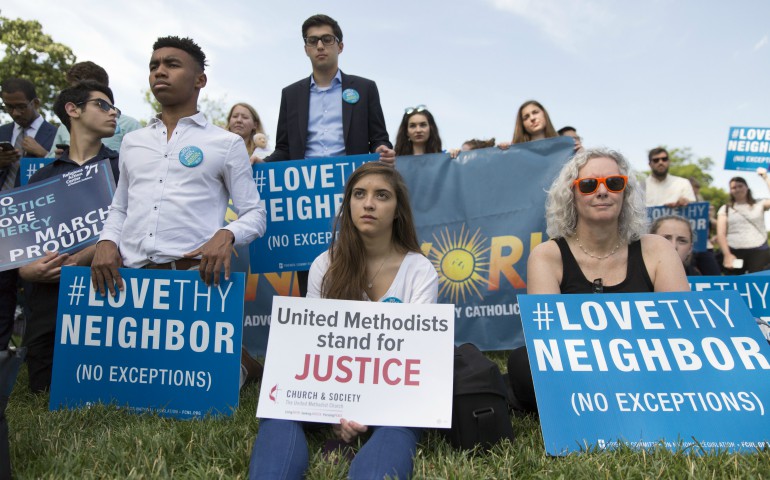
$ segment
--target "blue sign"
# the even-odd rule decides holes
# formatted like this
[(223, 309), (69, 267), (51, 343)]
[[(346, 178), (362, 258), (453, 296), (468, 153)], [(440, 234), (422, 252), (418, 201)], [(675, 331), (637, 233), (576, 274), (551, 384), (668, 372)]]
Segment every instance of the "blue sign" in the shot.
[(257, 163), (253, 165), (254, 178), (261, 197), (265, 202), (267, 218), (267, 235), (252, 242), (250, 246), (251, 270), (256, 273), (307, 270), (318, 255), (328, 248), (332, 235), (333, 222), (337, 211), (342, 202), (345, 183), (349, 175), (360, 165), (379, 158), (379, 154), (361, 155), (266, 163)]
[(21, 158), (20, 161), (19, 180), (21, 186), (27, 185), (31, 177), (39, 170), (45, 166), (53, 162), (56, 158), (48, 157), (46, 158)]
[(235, 255), (232, 261), (231, 270), (246, 273), (246, 288), (244, 298), (243, 333), (243, 346), (253, 356), (265, 356), (271, 317), (273, 296), (292, 296), (299, 297), (299, 286), (296, 272), (251, 273), (249, 262), (249, 251), (247, 246), (235, 248)]
[(692, 291), (715, 291), (734, 290), (738, 292), (745, 302), (754, 317), (770, 317), (770, 278), (766, 275), (738, 275), (734, 276), (695, 276), (687, 277)]
[(693, 251), (698, 252), (703, 252), (707, 250), (707, 242), (709, 234), (709, 202), (694, 202), (682, 207), (651, 206), (647, 208), (647, 215), (650, 223), (661, 216), (675, 215), (683, 217), (689, 220), (694, 232), (694, 238)]
[[(526, 292), (526, 261), (532, 248), (545, 240), (545, 191), (574, 151), (573, 139), (560, 137), (515, 145), (507, 150), (492, 148), (463, 152), (454, 160), (447, 153), (397, 158), (396, 165), (407, 184), (422, 251), (435, 265), (440, 278), (439, 303), (455, 303), (455, 337), (457, 343), (472, 342), (484, 350), (502, 350), (524, 345), (516, 294)], [(255, 179), (266, 204), (268, 224), (266, 237), (251, 243), (245, 326), (246, 341), (251, 352), (264, 353), (273, 296), (295, 294), (296, 279), (292, 271), (308, 269), (315, 257), (328, 248), (336, 205), (341, 202), (344, 182), (353, 170), (376, 155), (255, 164)], [(335, 188), (321, 186), (309, 201), (303, 183), (317, 184), (325, 174)], [(329, 202), (334, 202), (332, 216), (326, 218)]]
[(567, 136), (513, 145), (506, 151), (496, 147), (463, 152), (454, 160), (447, 154), (398, 157), (396, 164), (407, 184), (422, 252), (433, 262), (439, 276), (439, 303), (455, 304), (455, 338), (457, 344), (471, 342), (483, 350), (499, 350), (515, 348), (524, 344), (516, 295), (526, 291), (528, 255), (540, 242), (547, 241), (545, 215), (546, 190), (551, 184), (564, 164), (574, 152), (574, 141)]
[(229, 415), (238, 406), (244, 289), (244, 274), (232, 273), (229, 281), (222, 280), (219, 286), (206, 286), (196, 271), (120, 269), (126, 288), (115, 297), (99, 295), (92, 287), (89, 267), (64, 267), (61, 275), (50, 405), (51, 409), (82, 407), (95, 402), (114, 403), (135, 412), (149, 412), (181, 418), (202, 417), (210, 413)]
[(102, 160), (39, 182), (0, 192), (0, 271), (17, 268), (44, 255), (46, 251), (75, 252), (98, 241), (115, 189), (115, 185), (109, 160)]
[(727, 145), (726, 157), (724, 170), (739, 170), (754, 171), (760, 167), (767, 168), (770, 163), (770, 128), (760, 127), (730, 127)]
[(595, 447), (613, 449), (621, 442), (637, 448), (664, 446), (672, 450), (683, 448), (753, 452), (770, 442), (770, 389), (766, 388), (770, 364), (770, 347), (761, 334), (741, 296), (735, 291), (701, 292), (583, 295), (519, 295), (519, 301), (546, 452), (551, 455), (563, 455)]

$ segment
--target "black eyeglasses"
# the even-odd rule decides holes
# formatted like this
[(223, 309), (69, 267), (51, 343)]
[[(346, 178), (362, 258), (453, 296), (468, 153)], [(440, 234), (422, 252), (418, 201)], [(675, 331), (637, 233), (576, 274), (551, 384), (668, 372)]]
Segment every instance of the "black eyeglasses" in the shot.
[(304, 39), (306, 46), (312, 47), (316, 47), (319, 40), (326, 46), (330, 46), (340, 41), (336, 36), (330, 34), (326, 34), (321, 36), (313, 36), (305, 37)]
[(614, 175), (616, 176), (600, 177), (591, 177), (579, 178), (574, 181), (573, 184), (578, 187), (579, 192), (584, 195), (589, 195), (594, 193), (597, 191), (600, 184), (604, 184), (609, 192), (618, 193), (623, 191), (627, 185), (628, 177), (624, 175)]
[(409, 115), (409, 114), (422, 112), (428, 109), (427, 108), (426, 106), (421, 104), (415, 107), (409, 107), (405, 108), (405, 114)]
[(120, 109), (105, 100), (100, 98), (91, 99), (81, 102), (76, 103), (75, 105), (80, 106), (87, 103), (92, 102), (96, 102), (100, 109), (104, 111), (104, 112), (108, 112), (113, 109), (115, 110), (117, 118), (121, 117), (121, 113)]
[(666, 157), (653, 158), (649, 161), (652, 163), (659, 163), (660, 161), (667, 162), (669, 161), (669, 157), (668, 156), (664, 156)]
[(27, 103), (11, 105), (5, 104), (1, 105), (0, 108), (3, 111), (10, 114), (14, 111), (18, 111), (21, 113), (25, 112), (29, 106), (33, 103), (35, 99), (34, 99), (27, 102)]

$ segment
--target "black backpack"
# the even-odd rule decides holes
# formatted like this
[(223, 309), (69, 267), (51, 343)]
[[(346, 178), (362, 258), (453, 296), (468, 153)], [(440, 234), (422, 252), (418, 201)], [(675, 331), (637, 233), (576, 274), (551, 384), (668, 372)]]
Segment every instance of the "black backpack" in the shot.
[(509, 415), (509, 398), (504, 379), (497, 365), (486, 357), (475, 345), (467, 343), (455, 348), (453, 398), (452, 427), (445, 432), (452, 446), (458, 449), (472, 449), (478, 445), (485, 451), (502, 439), (515, 439)]

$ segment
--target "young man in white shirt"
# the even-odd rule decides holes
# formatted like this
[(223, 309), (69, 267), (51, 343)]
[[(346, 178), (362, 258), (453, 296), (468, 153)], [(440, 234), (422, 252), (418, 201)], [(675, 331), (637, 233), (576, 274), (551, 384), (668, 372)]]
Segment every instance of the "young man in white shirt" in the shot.
[[(242, 138), (210, 123), (196, 108), (200, 90), (206, 86), (205, 54), (190, 38), (162, 37), (154, 45), (150, 65), (149, 83), (153, 94), (161, 106), (161, 113), (146, 127), (127, 134), (121, 146), (120, 166), (121, 176), (92, 264), (92, 282), (103, 295), (106, 287), (113, 296), (124, 285), (117, 268), (199, 269), (201, 277), (207, 284), (218, 284), (221, 271), (229, 278), (232, 246), (247, 244), (265, 232), (265, 212), (252, 177), (248, 153)], [(230, 198), (240, 218), (225, 227), (221, 227)]]

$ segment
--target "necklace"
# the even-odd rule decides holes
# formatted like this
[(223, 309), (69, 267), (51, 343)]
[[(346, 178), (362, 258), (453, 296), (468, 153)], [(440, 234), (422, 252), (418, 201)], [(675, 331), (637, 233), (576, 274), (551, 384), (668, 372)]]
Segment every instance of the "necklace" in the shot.
[(598, 256), (594, 255), (585, 249), (576, 234), (576, 239), (579, 247), (585, 254), (591, 257), (596, 259), (601, 260), (605, 259), (613, 255), (618, 249), (620, 245), (620, 240), (616, 245), (611, 252), (604, 256)]
[(383, 261), (378, 269), (374, 275), (369, 281), (367, 285), (367, 289), (371, 289), (376, 278), (382, 269), (385, 263), (388, 261), (392, 254), (392, 250), (388, 255)]

